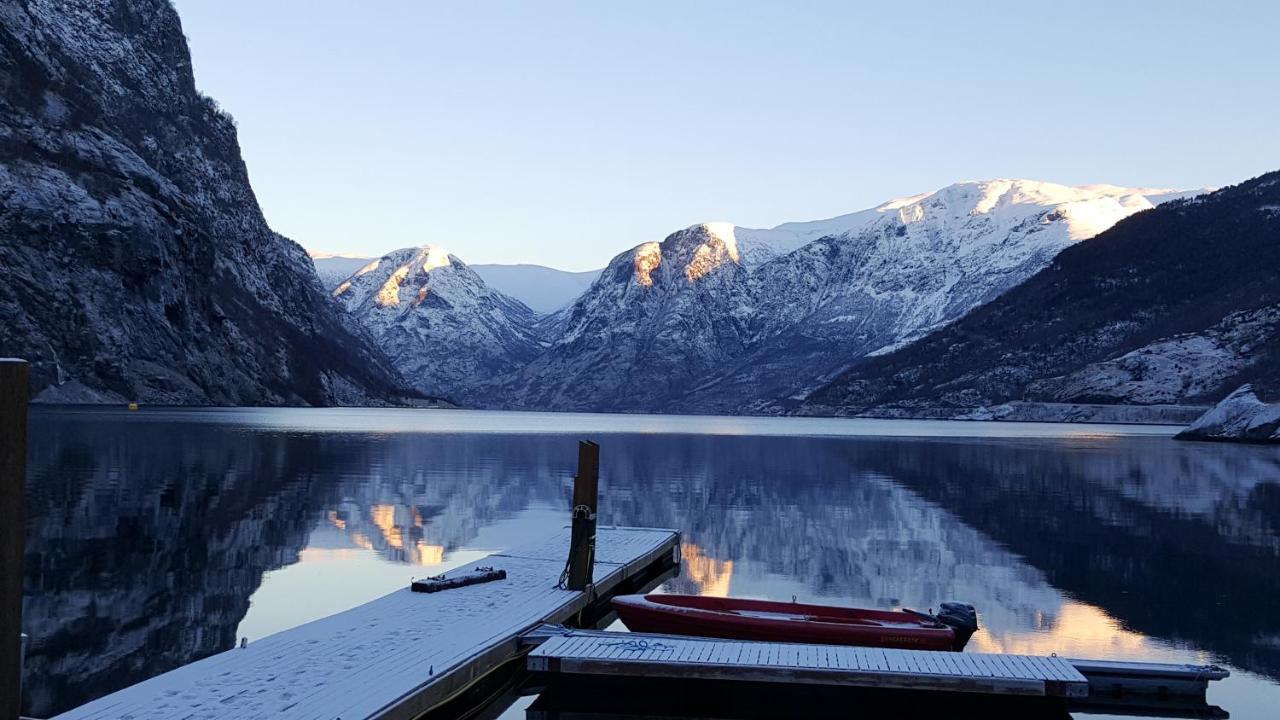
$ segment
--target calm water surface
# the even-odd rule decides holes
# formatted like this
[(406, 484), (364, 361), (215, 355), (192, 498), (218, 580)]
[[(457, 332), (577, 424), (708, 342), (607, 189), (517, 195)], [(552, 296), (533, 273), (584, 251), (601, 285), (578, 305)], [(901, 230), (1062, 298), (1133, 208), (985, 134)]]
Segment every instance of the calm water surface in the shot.
[(1280, 705), (1280, 449), (1173, 442), (1170, 428), (947, 422), (586, 415), (402, 410), (144, 410), (33, 409), (29, 463), (26, 630), (30, 635), (26, 712), (42, 718), (192, 660), (380, 596), (410, 581), (547, 534), (566, 520), (578, 439), (590, 437), (602, 445), (602, 523), (681, 528), (685, 535), (683, 575), (665, 585), (673, 591), (882, 607), (934, 607), (947, 598), (976, 604), (983, 625), (970, 650), (1226, 664), (1234, 676), (1212, 687), (1209, 699), (1238, 718), (1269, 718)]

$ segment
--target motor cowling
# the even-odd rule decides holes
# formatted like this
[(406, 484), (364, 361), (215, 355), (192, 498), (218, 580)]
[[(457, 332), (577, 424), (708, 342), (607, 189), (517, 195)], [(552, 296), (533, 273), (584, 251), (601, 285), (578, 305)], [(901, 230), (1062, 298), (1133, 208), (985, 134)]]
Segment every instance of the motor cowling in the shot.
[(957, 652), (963, 649), (971, 637), (978, 629), (976, 609), (971, 604), (956, 602), (945, 602), (940, 605), (939, 610), (935, 617), (942, 623), (952, 628), (955, 636), (953, 648)]

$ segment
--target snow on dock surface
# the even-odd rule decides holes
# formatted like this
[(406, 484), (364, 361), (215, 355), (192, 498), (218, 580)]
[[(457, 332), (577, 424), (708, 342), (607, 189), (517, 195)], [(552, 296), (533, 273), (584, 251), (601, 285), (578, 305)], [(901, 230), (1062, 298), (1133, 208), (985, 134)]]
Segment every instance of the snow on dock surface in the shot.
[(1038, 696), (1085, 697), (1088, 691), (1088, 681), (1066, 658), (984, 654), (724, 640), (572, 630), (550, 637), (530, 654), (527, 661), (530, 670), (549, 673), (792, 683)]
[[(568, 554), (569, 533), (566, 528), (545, 542), (486, 557), (478, 564), (506, 570), (508, 579), (428, 594), (411, 592), (407, 587), (366, 604), (201, 660), (106, 696), (57, 717), (61, 720), (151, 719), (224, 720), (229, 718), (334, 719), (411, 717), (441, 702), (466, 684), (518, 655), (518, 635), (544, 622), (563, 623), (588, 603), (585, 593), (558, 589), (557, 584)], [(605, 596), (622, 581), (677, 551), (678, 535), (675, 531), (625, 528), (599, 528), (594, 576), (598, 595)], [(447, 574), (472, 572), (475, 562)]]

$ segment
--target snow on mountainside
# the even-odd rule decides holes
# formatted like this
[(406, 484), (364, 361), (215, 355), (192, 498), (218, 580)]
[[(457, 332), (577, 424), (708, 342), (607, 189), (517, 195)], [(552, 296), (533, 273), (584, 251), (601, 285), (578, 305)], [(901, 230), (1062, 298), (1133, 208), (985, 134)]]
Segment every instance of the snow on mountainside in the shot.
[(1231, 441), (1262, 443), (1280, 443), (1280, 405), (1263, 403), (1254, 392), (1252, 385), (1246, 384), (1236, 390), (1177, 435), (1177, 439)]
[(952, 321), (1031, 276), (1069, 244), (1089, 238), (1130, 214), (1153, 207), (1148, 194), (1161, 201), (1179, 195), (1168, 190), (1128, 189), (1107, 185), (1076, 187), (1022, 180), (957, 183), (938, 191), (892, 201), (874, 209), (825, 221), (784, 225), (770, 232), (817, 239), (757, 268), (752, 276), (758, 311), (753, 330), (753, 350), (731, 371), (703, 379), (679, 406), (700, 411), (770, 410), (788, 407), (830, 379), (860, 356), (885, 352)]
[[(468, 266), (491, 288), (521, 302), (538, 314), (549, 314), (566, 306), (582, 293), (599, 275), (601, 271), (570, 272), (533, 264), (474, 264)], [(377, 258), (324, 254), (312, 254), (317, 273), (326, 290), (331, 291), (353, 274)]]
[(373, 337), (415, 389), (469, 403), (471, 387), (494, 376), (509, 372), (529, 361), (541, 347), (532, 330), (536, 317), (527, 306), (488, 287), (470, 267), (440, 247), (427, 246), (397, 250), (369, 263), (332, 291), (335, 298)]
[(746, 269), (740, 264), (730, 225), (700, 225), (675, 233), (661, 242), (646, 243), (615, 257), (583, 296), (555, 316), (555, 333), (549, 348), (529, 364), (488, 389), (487, 402), (492, 405), (550, 409), (665, 409), (687, 379), (725, 366), (745, 351), (752, 307)]
[(1280, 288), (1275, 269), (1280, 266), (1280, 213), (1280, 171), (1194, 198), (1170, 202), (1118, 224), (1089, 241), (1064, 250), (1045, 269), (964, 318), (898, 350), (860, 362), (808, 398), (802, 411), (817, 414), (893, 413), (899, 415), (935, 416), (1017, 402), (1153, 405), (1194, 405), (1248, 382), (1271, 394), (1280, 387)]
[(798, 400), (862, 356), (892, 348), (958, 318), (1037, 272), (1065, 247), (1093, 235), (1129, 215), (1179, 195), (1176, 191), (1121, 188), (1107, 185), (1071, 187), (1022, 179), (962, 183), (829, 220), (782, 225), (768, 230), (740, 228), (722, 222), (698, 225), (618, 255), (582, 297), (557, 314), (550, 347), (534, 362), (489, 389), (488, 403), (532, 408), (706, 412), (777, 411)]
[(1151, 405), (1172, 403), (1209, 396), (1232, 377), (1262, 361), (1264, 357), (1255, 350), (1259, 337), (1280, 337), (1280, 304), (1257, 309), (1233, 313), (1203, 331), (1183, 334), (1151, 343), (1113, 359), (1094, 363), (1067, 375), (1035, 381), (1028, 385), (1026, 397), (1031, 400), (1088, 402), (1112, 404)]
[(248, 180), (232, 119), (195, 88), (190, 56), (178, 17), (168, 0), (0, 0), (0, 238), (0, 353), (30, 360), (32, 389), (41, 400), (82, 402), (135, 400), (179, 404), (359, 404), (398, 400), (405, 389), (382, 353), (346, 329), (343, 319), (319, 289), (303, 249), (268, 228)]
[[(823, 220), (786, 223), (770, 229), (734, 228), (747, 265), (757, 265), (824, 237), (843, 236), (863, 231), (887, 216), (897, 215), (904, 219), (917, 213), (920, 205), (942, 194), (961, 194), (977, 191), (983, 196), (969, 206), (977, 214), (998, 213), (1010, 217), (1018, 214), (1017, 206), (1061, 206), (1066, 214), (1067, 233), (1072, 240), (1088, 239), (1130, 214), (1169, 200), (1195, 193), (1164, 189), (1130, 188), (1102, 184), (1075, 186), (1025, 180), (995, 180), (987, 182), (961, 182), (939, 191), (898, 198), (874, 208)], [(1005, 205), (1002, 212), (994, 206), (999, 203)]]

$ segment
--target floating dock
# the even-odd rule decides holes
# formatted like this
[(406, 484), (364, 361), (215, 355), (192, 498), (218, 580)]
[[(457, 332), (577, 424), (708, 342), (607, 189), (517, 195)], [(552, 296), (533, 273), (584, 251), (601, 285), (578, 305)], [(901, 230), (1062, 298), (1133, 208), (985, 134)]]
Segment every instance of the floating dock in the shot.
[(794, 684), (1072, 698), (1087, 697), (1090, 681), (1064, 658), (744, 641), (572, 630), (549, 635), (526, 659), (530, 671), (566, 675), (592, 675)]
[(1070, 659), (1071, 664), (1090, 680), (1090, 697), (1099, 698), (1126, 695), (1149, 695), (1163, 697), (1203, 695), (1207, 690), (1209, 681), (1221, 680), (1231, 675), (1226, 669), (1212, 665), (1155, 663), (1147, 662), (1077, 659)]
[[(672, 574), (679, 563), (679, 533), (668, 530), (601, 527), (596, 532), (593, 593), (560, 589), (559, 582), (569, 554), (570, 534), (567, 528), (544, 542), (487, 557), (478, 564), (506, 571), (506, 579), (431, 593), (414, 593), (407, 587), (366, 604), (203, 659), (106, 696), (58, 716), (62, 720), (152, 719), (223, 720), (230, 718), (320, 718), (409, 720), (444, 705), (499, 669), (522, 657), (521, 635), (543, 623), (570, 624), (607, 615), (609, 598), (616, 594), (643, 592)], [(445, 575), (472, 573), (474, 562)]]
[[(692, 699), (693, 709), (680, 710), (701, 716), (700, 695), (752, 698), (722, 717), (769, 716), (769, 712), (786, 712), (797, 703), (841, 704), (852, 701), (832, 693), (862, 693), (855, 702), (894, 708), (898, 714), (909, 704), (927, 718), (964, 706), (977, 716), (989, 716), (995, 710), (979, 703), (1002, 703), (998, 710), (1020, 717), (1066, 717), (1066, 710), (1169, 717), (1226, 717), (1222, 710), (1204, 702), (1208, 683), (1230, 675), (1219, 666), (1018, 655), (929, 651), (748, 641), (573, 629), (544, 626), (527, 633), (522, 642), (535, 647), (526, 658), (527, 668), (548, 686), (549, 694), (533, 704), (529, 718), (608, 717), (618, 703), (635, 707), (654, 695), (687, 703)], [(646, 708), (649, 716), (666, 717), (666, 706)]]

